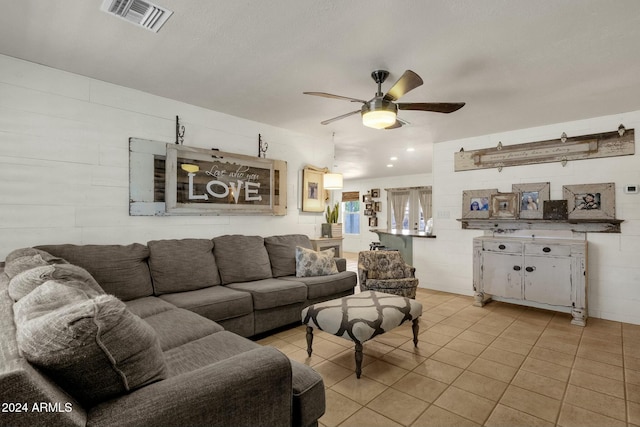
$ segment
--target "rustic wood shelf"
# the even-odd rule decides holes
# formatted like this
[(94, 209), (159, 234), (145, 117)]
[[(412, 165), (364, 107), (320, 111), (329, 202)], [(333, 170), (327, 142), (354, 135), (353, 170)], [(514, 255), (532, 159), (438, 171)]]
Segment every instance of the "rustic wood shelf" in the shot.
[(624, 221), (619, 219), (579, 219), (557, 220), (531, 219), (508, 219), (490, 218), (488, 219), (456, 219), (462, 223), (462, 229), (473, 229), (509, 232), (517, 230), (568, 230), (576, 232), (620, 233), (620, 224)]

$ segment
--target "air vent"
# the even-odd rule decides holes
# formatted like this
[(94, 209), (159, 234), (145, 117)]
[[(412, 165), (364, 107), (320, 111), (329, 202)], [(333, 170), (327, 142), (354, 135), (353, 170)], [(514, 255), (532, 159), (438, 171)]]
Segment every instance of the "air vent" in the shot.
[(172, 14), (172, 11), (142, 0), (104, 0), (100, 9), (105, 12), (110, 13), (153, 32), (157, 32)]

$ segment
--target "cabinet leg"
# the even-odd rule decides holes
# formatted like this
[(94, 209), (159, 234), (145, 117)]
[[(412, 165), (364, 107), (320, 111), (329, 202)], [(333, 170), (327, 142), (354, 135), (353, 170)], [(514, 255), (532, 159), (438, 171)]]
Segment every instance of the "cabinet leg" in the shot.
[(581, 326), (586, 326), (586, 321), (587, 317), (586, 313), (584, 309), (577, 308), (573, 308), (571, 311), (573, 318), (571, 322), (571, 324)]
[(474, 297), (474, 301), (473, 306), (479, 307), (483, 307), (491, 298), (491, 296), (486, 294), (483, 292), (475, 292)]

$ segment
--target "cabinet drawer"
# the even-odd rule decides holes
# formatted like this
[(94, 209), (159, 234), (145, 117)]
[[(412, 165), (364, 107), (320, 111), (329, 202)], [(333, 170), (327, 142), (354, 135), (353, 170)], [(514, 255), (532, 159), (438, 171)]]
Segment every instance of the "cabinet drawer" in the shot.
[(525, 255), (538, 255), (561, 256), (571, 256), (571, 245), (555, 245), (545, 244), (542, 242), (540, 243), (529, 243), (525, 244)]
[(498, 241), (483, 241), (483, 250), (487, 251), (507, 253), (522, 253), (522, 242)]

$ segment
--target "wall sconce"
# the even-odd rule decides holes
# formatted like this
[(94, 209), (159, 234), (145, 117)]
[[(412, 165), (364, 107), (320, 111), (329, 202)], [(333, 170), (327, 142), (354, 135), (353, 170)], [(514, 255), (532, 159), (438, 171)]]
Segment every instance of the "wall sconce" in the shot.
[(343, 189), (343, 175), (339, 173), (325, 173), (323, 176), (323, 185), (324, 189), (329, 190)]

